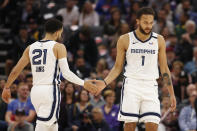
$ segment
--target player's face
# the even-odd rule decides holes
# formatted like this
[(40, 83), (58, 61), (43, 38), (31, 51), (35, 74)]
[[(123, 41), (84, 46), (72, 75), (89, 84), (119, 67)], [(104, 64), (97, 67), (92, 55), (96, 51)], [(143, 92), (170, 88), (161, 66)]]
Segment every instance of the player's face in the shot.
[(138, 29), (139, 27), (140, 32), (144, 34), (145, 35), (149, 35), (151, 33), (154, 21), (154, 16), (152, 15), (142, 15), (140, 19), (137, 19)]

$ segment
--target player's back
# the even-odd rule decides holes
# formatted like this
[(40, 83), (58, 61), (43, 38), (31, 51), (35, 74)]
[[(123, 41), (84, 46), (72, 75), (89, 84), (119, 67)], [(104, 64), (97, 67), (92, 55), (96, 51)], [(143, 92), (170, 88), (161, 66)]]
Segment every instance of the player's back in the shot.
[(49, 40), (41, 40), (43, 41), (38, 41), (30, 45), (29, 54), (31, 65), (32, 72), (33, 76), (33, 85), (50, 85), (60, 83), (59, 78), (60, 78), (59, 73), (60, 70), (59, 70), (57, 58), (55, 56), (53, 50), (54, 45), (58, 42), (50, 40)]
[(158, 68), (158, 41), (157, 36), (159, 35), (153, 32), (152, 31), (150, 38), (145, 41), (141, 41), (137, 36), (135, 32), (135, 31), (129, 33), (129, 45), (128, 49), (126, 53), (126, 62), (125, 71), (124, 75), (127, 77), (138, 79), (154, 80), (158, 78), (159, 77)]

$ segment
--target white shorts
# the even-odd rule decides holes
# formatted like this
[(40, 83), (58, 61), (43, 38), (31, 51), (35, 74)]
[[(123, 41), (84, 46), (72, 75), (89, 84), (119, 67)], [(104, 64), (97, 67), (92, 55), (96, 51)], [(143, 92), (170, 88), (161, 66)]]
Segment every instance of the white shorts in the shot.
[(33, 87), (31, 90), (31, 95), (30, 93), (32, 103), (36, 111), (37, 115), (37, 119), (36, 123), (39, 124), (44, 124), (50, 126), (57, 122), (57, 120), (59, 116), (59, 107), (61, 95), (60, 93), (59, 86), (57, 85), (41, 85), (37, 86), (33, 86)]
[(158, 124), (159, 124), (160, 120), (160, 102), (158, 98), (158, 85), (156, 80), (144, 80), (140, 79), (124, 78), (123, 83), (122, 91), (121, 96), (120, 110), (118, 116), (118, 120), (121, 121), (125, 121), (125, 123), (130, 122), (152, 122)]

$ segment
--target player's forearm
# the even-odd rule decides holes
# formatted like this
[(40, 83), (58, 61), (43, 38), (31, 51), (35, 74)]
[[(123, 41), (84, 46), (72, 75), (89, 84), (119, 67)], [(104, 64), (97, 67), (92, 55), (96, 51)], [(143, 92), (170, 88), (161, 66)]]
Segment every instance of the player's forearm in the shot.
[(109, 84), (117, 78), (121, 72), (122, 71), (121, 68), (116, 67), (114, 66), (107, 77), (105, 79), (106, 84), (108, 85)]
[(168, 91), (170, 95), (170, 96), (174, 96), (174, 91), (172, 83), (171, 76), (169, 69), (168, 68), (166, 69), (162, 72), (163, 83), (167, 85)]
[(82, 86), (84, 86), (84, 80), (81, 79), (71, 71), (70, 71), (67, 60), (66, 58), (61, 58), (63, 59), (59, 59), (59, 66), (61, 70), (63, 77), (69, 81), (75, 84)]

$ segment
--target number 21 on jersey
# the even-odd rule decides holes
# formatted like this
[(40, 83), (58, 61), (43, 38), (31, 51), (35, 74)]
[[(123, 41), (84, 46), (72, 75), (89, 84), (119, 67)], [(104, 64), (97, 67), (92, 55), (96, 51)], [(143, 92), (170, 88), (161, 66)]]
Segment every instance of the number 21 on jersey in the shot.
[(42, 49), (44, 50), (40, 49), (34, 49), (32, 52), (32, 54), (35, 54), (32, 59), (32, 64), (35, 65), (40, 65), (41, 63), (46, 64), (46, 63), (47, 49)]

